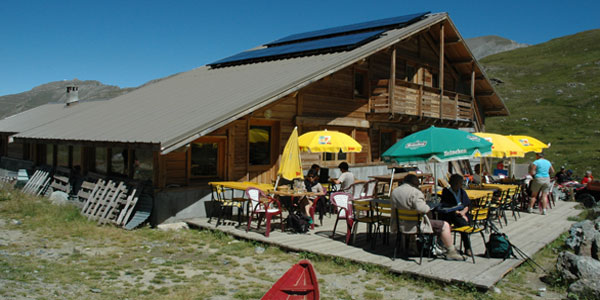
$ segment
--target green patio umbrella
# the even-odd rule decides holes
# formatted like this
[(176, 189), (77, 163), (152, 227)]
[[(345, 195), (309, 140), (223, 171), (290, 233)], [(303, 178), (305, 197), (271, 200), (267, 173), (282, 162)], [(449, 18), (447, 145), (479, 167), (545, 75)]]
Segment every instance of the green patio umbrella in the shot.
[[(477, 152), (483, 156), (491, 153), (492, 144), (484, 139), (464, 131), (455, 129), (435, 127), (433, 126), (429, 128), (415, 133), (403, 138), (383, 153), (382, 157), (386, 162), (390, 162), (394, 161), (400, 164), (413, 164), (423, 162), (445, 162), (472, 158)], [(437, 194), (437, 173), (434, 165), (435, 191)]]

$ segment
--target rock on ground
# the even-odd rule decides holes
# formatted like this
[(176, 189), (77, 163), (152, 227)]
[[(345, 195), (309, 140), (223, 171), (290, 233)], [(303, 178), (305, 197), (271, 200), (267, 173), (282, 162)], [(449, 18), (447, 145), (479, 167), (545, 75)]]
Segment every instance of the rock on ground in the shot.
[(175, 223), (161, 224), (156, 227), (159, 229), (165, 231), (172, 230), (176, 230), (189, 229), (189, 227), (187, 223), (183, 222), (177, 222)]
[[(585, 220), (572, 225), (569, 231), (570, 236), (567, 238), (566, 243), (570, 248), (574, 250), (576, 254), (580, 255), (589, 256), (593, 256), (593, 242), (598, 239), (599, 234), (600, 236), (600, 231), (598, 231), (598, 220), (594, 221), (589, 220)], [(598, 257), (596, 252), (596, 258)]]
[(67, 193), (60, 191), (55, 191), (53, 192), (52, 192), (49, 199), (53, 204), (58, 205), (64, 205), (68, 203), (69, 203), (69, 197)]
[(558, 257), (557, 262), (557, 269), (562, 275), (562, 276), (568, 280), (573, 281), (581, 279), (589, 279), (593, 281), (600, 278), (600, 262), (588, 256), (581, 256), (568, 252), (561, 252)]
[(600, 280), (581, 279), (571, 284), (568, 289), (568, 292), (575, 294), (582, 298), (589, 299), (600, 299)]

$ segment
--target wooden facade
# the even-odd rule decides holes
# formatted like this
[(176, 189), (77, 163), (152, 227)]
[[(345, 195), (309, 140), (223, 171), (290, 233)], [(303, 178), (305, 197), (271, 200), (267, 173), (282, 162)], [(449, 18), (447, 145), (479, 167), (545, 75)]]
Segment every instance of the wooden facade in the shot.
[[(271, 182), (275, 180), (280, 155), (293, 129), (297, 126), (300, 134), (310, 131), (323, 129), (340, 131), (349, 134), (364, 146), (362, 153), (342, 154), (302, 153), (304, 168), (316, 163), (325, 167), (336, 167), (342, 161), (347, 161), (351, 166), (381, 164), (381, 153), (403, 137), (433, 125), (443, 127), (472, 127), (477, 131), (483, 130), (486, 99), (489, 95), (483, 74), (476, 72), (475, 62), (464, 45), (460, 44), (460, 37), (451, 22), (440, 22), (397, 43), (363, 58), (335, 72), (256, 110), (249, 110), (246, 115), (174, 151), (163, 155), (156, 145), (114, 144), (95, 144), (91, 142), (80, 145), (80, 163), (83, 173), (94, 172), (110, 175), (115, 154), (128, 153), (127, 157), (140, 157), (141, 151), (152, 151), (142, 163), (151, 169), (150, 177), (156, 188), (179, 186), (205, 186), (208, 181), (216, 180)], [(47, 154), (48, 148), (43, 142), (27, 148), (28, 156), (22, 158), (32, 160), (38, 164), (57, 164), (55, 144), (52, 158)], [(129, 159), (120, 175), (133, 178), (137, 162)], [(69, 145), (68, 167), (74, 166), (73, 159), (73, 145)], [(99, 161), (107, 168), (97, 168)]]
[[(276, 179), (279, 157), (294, 127), (298, 127), (300, 133), (324, 129), (341, 131), (350, 135), (363, 145), (363, 152), (345, 155), (313, 153), (303, 153), (302, 158), (305, 169), (315, 162), (326, 167), (336, 167), (340, 161), (347, 161), (352, 165), (381, 164), (380, 154), (400, 138), (433, 125), (447, 127), (475, 127), (477, 131), (483, 128), (483, 119), (478, 116), (476, 100), (470, 74), (456, 68), (456, 64), (448, 61), (444, 55), (443, 35), (451, 39), (458, 39), (457, 34), (440, 24), (424, 31), (334, 73), (241, 118), (198, 140), (219, 137), (223, 139), (221, 155), (225, 158), (219, 173), (223, 175), (211, 179), (242, 181), (272, 182)], [(207, 181), (196, 181), (184, 176), (190, 165), (189, 147), (183, 152), (158, 156), (157, 186), (203, 184)], [(269, 164), (251, 165), (250, 130), (253, 125), (268, 126), (271, 131)]]

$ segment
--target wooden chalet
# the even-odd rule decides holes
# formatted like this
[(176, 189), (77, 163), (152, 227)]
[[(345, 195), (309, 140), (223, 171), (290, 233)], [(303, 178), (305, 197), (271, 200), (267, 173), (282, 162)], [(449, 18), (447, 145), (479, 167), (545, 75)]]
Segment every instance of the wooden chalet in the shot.
[[(412, 15), (293, 35), (190, 71), (175, 75), (113, 99), (92, 104), (75, 104), (60, 111), (74, 110), (69, 115), (54, 113), (54, 119), (35, 126), (26, 126), (29, 111), (0, 121), (1, 155), (32, 161), (36, 165), (73, 167), (79, 165), (84, 173), (153, 181), (157, 197), (154, 205), (177, 206), (176, 210), (165, 207), (161, 221), (190, 207), (207, 193), (207, 182), (215, 180), (270, 182), (275, 180), (280, 155), (293, 128), (298, 125), (299, 133), (320, 129), (337, 130), (349, 134), (363, 145), (363, 152), (354, 154), (303, 154), (303, 163), (307, 167), (314, 163), (334, 168), (342, 161), (348, 161), (354, 170), (381, 172), (380, 154), (402, 137), (433, 125), (456, 128), (470, 127), (477, 131), (483, 131), (486, 117), (508, 115), (507, 109), (447, 14), (420, 13)], [(19, 124), (7, 129), (8, 121)], [(205, 191), (190, 194), (181, 190)]]

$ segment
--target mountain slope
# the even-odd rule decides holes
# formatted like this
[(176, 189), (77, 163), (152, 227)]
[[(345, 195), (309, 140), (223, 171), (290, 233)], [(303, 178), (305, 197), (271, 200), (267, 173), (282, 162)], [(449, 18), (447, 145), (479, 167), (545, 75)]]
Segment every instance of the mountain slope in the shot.
[(502, 37), (493, 35), (483, 36), (474, 38), (466, 39), (465, 41), (475, 57), (478, 60), (487, 56), (499, 53), (529, 46), (528, 44), (519, 43)]
[(66, 99), (66, 86), (73, 85), (79, 86), (79, 99), (85, 100), (110, 99), (128, 92), (136, 88), (124, 88), (122, 89), (117, 86), (105, 85), (98, 81), (89, 80), (83, 81), (75, 79), (73, 80), (57, 81), (48, 83), (35, 87), (29, 91), (17, 94), (0, 96), (0, 119), (32, 108), (41, 105), (51, 102), (64, 102)]
[[(552, 144), (547, 156), (557, 168), (564, 164), (567, 169), (574, 169), (579, 177), (586, 169), (599, 170), (600, 156), (600, 79), (600, 30), (593, 30), (555, 39), (545, 43), (498, 54), (480, 60), (490, 78), (499, 78), (504, 82), (495, 88), (505, 101), (511, 113), (509, 117), (490, 118), (486, 120), (486, 131), (507, 134), (524, 134), (533, 136)], [(531, 161), (533, 155), (529, 154), (526, 160)]]

